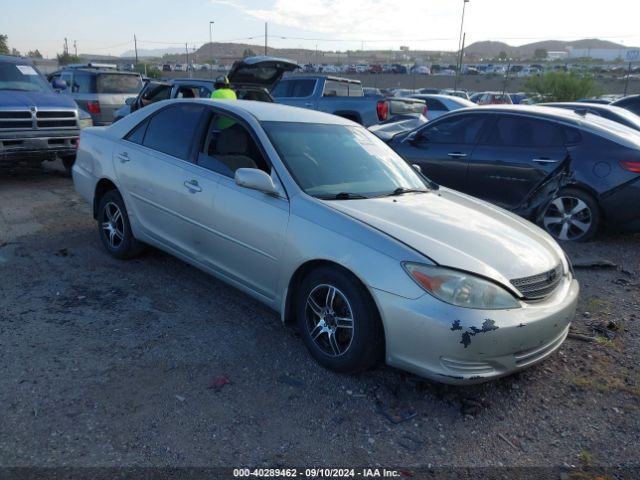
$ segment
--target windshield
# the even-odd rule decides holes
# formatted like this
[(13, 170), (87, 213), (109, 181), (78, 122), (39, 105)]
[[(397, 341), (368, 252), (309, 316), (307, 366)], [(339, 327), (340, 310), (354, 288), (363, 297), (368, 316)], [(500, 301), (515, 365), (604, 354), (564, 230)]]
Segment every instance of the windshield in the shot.
[(362, 127), (353, 126), (280, 122), (264, 122), (263, 126), (279, 155), (298, 184), (307, 194), (321, 198), (358, 198), (392, 194), (400, 189), (413, 190), (427, 190), (427, 183), (411, 166), (402, 159), (382, 141)]
[(34, 67), (26, 64), (4, 63), (0, 63), (0, 90), (7, 90), (28, 91), (48, 93), (52, 91), (49, 85)]

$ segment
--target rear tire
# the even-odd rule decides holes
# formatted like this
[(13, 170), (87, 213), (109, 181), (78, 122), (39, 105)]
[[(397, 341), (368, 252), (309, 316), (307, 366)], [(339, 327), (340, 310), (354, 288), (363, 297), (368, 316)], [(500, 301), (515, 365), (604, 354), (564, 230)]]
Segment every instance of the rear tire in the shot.
[(130, 224), (123, 199), (117, 190), (110, 190), (104, 194), (100, 201), (98, 211), (98, 225), (99, 235), (102, 243), (107, 252), (116, 258), (121, 259), (129, 259), (140, 255), (144, 249), (144, 244), (136, 240), (131, 231)]
[(582, 190), (574, 188), (566, 188), (557, 193), (555, 197), (543, 213), (541, 220), (541, 226), (550, 234), (558, 240), (582, 242), (592, 239), (596, 234), (600, 225), (602, 217), (598, 204), (592, 196)]
[(358, 279), (349, 273), (334, 267), (320, 267), (307, 275), (298, 289), (296, 300), (296, 316), (303, 339), (312, 356), (324, 367), (337, 372), (346, 373), (354, 373), (370, 368), (381, 360), (384, 349), (384, 330), (376, 307), (368, 292)]

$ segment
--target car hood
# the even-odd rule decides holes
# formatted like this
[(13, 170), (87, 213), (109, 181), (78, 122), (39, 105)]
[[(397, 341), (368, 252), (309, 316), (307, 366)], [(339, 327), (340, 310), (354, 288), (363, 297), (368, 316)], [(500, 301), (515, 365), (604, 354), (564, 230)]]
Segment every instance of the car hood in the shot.
[(564, 260), (562, 250), (548, 234), (534, 225), (490, 204), (445, 188), (429, 192), (363, 200), (325, 201), (329, 206), (377, 229), (413, 248), (440, 265), (475, 273), (490, 278), (510, 287), (510, 280), (539, 274), (554, 268)]
[(266, 88), (270, 91), (281, 78), (285, 72), (290, 72), (295, 70), (299, 67), (297, 63), (291, 60), (281, 58), (265, 56), (256, 56), (247, 58), (235, 62), (227, 76), (230, 82), (234, 85), (254, 86)]
[(45, 108), (67, 108), (78, 109), (77, 104), (71, 98), (54, 93), (53, 91), (49, 93), (39, 92), (31, 92), (8, 90), (0, 90), (0, 104), (5, 108), (28, 108), (32, 107)]

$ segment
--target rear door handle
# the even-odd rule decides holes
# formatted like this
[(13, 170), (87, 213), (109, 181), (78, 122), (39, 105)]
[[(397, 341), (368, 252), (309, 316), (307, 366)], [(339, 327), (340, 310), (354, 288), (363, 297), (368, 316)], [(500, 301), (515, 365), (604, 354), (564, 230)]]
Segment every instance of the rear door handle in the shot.
[(305, 105), (303, 106), (308, 107), (313, 107), (313, 103), (309, 102), (307, 102), (303, 104)]
[(193, 179), (192, 180), (186, 181), (182, 184), (192, 193), (201, 192), (202, 188), (199, 186), (197, 181)]
[(125, 163), (130, 161), (130, 159), (128, 154), (126, 151), (118, 154), (117, 155), (121, 163)]
[(467, 157), (467, 154), (462, 153), (458, 152), (451, 152), (453, 153), (448, 153), (448, 156), (452, 158), (463, 158)]
[(531, 160), (533, 161), (532, 162), (544, 164), (558, 163), (558, 160), (555, 160), (547, 158), (535, 158)]

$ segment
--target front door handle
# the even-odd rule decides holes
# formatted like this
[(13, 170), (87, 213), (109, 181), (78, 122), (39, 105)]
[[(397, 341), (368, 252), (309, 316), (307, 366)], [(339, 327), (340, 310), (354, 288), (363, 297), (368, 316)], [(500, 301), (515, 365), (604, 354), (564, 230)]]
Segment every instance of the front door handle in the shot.
[(128, 154), (126, 151), (118, 154), (117, 155), (121, 163), (125, 163), (130, 161), (130, 159)]
[(453, 153), (448, 153), (448, 156), (452, 158), (463, 158), (467, 157), (467, 154), (462, 153), (458, 152), (451, 152)]
[(313, 103), (309, 102), (305, 102), (307, 103), (304, 103), (304, 106), (308, 108), (313, 107)]
[(182, 184), (192, 193), (201, 192), (202, 190), (198, 183), (195, 179), (191, 179), (193, 180), (186, 181)]
[(547, 158), (535, 158), (531, 160), (533, 161), (532, 162), (544, 164), (558, 163), (558, 160), (555, 160)]

